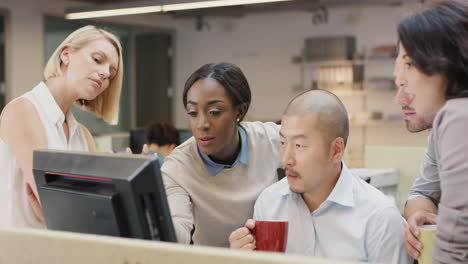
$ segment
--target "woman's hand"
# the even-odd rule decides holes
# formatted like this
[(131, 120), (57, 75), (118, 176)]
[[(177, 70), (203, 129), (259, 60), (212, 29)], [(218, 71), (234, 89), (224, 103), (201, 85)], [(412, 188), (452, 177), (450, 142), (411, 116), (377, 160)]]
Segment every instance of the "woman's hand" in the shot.
[(239, 228), (233, 232), (232, 232), (230, 236), (229, 235), (230, 248), (234, 249), (253, 250), (255, 249), (255, 239), (252, 233), (253, 228), (254, 229), (255, 225), (255, 221), (252, 219), (248, 219), (246, 222), (244, 227)]
[(41, 223), (45, 223), (45, 221), (41, 204), (40, 204), (39, 200), (34, 193), (34, 192), (30, 185), (28, 184), (26, 184), (26, 190), (28, 197), (29, 202), (36, 216)]

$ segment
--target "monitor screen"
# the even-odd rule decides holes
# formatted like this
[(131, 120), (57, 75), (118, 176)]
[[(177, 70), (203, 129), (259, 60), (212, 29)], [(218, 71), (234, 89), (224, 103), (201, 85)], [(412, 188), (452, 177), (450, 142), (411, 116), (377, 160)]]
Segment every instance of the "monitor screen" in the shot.
[(33, 171), (46, 222), (47, 229), (116, 236), (176, 242), (176, 239), (157, 157), (137, 155), (115, 154), (44, 150), (35, 150), (33, 156)]
[(191, 130), (185, 129), (178, 129), (179, 134), (180, 138), (180, 143), (182, 143), (187, 140), (191, 137), (192, 137), (192, 133)]
[(132, 130), (130, 131), (129, 146), (132, 151), (132, 153), (141, 153), (143, 145), (147, 143), (146, 134), (145, 135), (145, 130), (141, 129), (135, 129), (137, 130)]

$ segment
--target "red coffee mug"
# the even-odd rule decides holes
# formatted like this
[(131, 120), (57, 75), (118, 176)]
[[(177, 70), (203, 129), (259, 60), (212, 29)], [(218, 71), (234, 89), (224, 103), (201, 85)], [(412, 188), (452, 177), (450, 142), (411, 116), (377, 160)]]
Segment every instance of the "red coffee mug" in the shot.
[(263, 251), (285, 252), (287, 242), (288, 232), (288, 221), (255, 221), (255, 227), (253, 231), (256, 238), (256, 250)]

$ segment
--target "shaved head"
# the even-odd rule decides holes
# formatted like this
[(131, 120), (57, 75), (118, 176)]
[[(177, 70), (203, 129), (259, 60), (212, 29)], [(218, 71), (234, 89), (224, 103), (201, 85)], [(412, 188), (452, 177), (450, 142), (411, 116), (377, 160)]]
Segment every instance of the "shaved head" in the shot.
[(338, 97), (332, 93), (324, 90), (310, 90), (295, 97), (288, 105), (283, 115), (286, 116), (314, 116), (316, 120), (316, 125), (315, 129), (319, 130), (325, 138), (328, 144), (338, 137), (343, 138), (345, 147), (349, 132), (349, 123), (347, 110)]

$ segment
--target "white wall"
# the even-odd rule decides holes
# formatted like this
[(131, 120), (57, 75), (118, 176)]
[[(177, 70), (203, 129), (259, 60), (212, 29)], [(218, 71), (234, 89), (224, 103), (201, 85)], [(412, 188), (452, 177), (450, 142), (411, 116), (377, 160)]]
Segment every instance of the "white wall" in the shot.
[(7, 0), (0, 3), (0, 8), (5, 9), (7, 13), (5, 29), (6, 38), (5, 49), (5, 61), (6, 97), (8, 101), (29, 90), (40, 80), (41, 76), (43, 52), (42, 23), (42, 12), (44, 11), (41, 1), (23, 1)]
[[(392, 44), (396, 42), (395, 28), (397, 23), (413, 6), (404, 4), (403, 6), (366, 6), (333, 8), (329, 10), (329, 23), (313, 26), (310, 12), (304, 11), (249, 14), (241, 18), (209, 17), (205, 20), (212, 26), (210, 31), (199, 32), (195, 28), (195, 18), (174, 19), (168, 16), (152, 14), (109, 18), (103, 20), (120, 23), (135, 24), (157, 27), (173, 28), (176, 32), (175, 63), (175, 124), (179, 127), (187, 127), (186, 115), (181, 103), (181, 94), (185, 80), (196, 69), (207, 62), (229, 61), (239, 65), (247, 76), (253, 92), (253, 100), (248, 119), (275, 120), (279, 118), (286, 103), (296, 93), (293, 88), (301, 83), (299, 66), (292, 64), (291, 58), (300, 54), (305, 38), (316, 36), (343, 35), (356, 35), (358, 52), (380, 44)], [(60, 16), (66, 7), (75, 6), (83, 3), (70, 2), (59, 0), (2, 0), (0, 4), (0, 9), (5, 9), (9, 12), (6, 28), (6, 65), (7, 101), (29, 90), (41, 79), (44, 59), (43, 18), (44, 14)]]
[[(304, 11), (287, 11), (283, 12), (250, 14), (240, 18), (206, 18), (207, 22), (211, 25), (211, 30), (200, 32), (195, 30), (195, 18), (177, 19), (175, 25), (177, 33), (176, 48), (176, 73), (177, 101), (180, 101), (183, 85), (187, 77), (201, 65), (209, 62), (228, 61), (239, 65), (248, 78), (253, 94), (252, 107), (247, 118), (265, 120), (278, 120), (286, 103), (295, 93), (293, 86), (300, 84), (300, 73), (299, 66), (292, 64), (291, 58), (300, 54), (305, 38), (317, 36), (346, 35), (355, 35), (357, 40), (357, 50), (361, 52), (380, 44), (395, 44), (397, 40), (396, 33), (396, 25), (412, 6), (372, 6), (342, 7), (329, 9), (329, 23), (313, 26), (311, 13)], [(187, 125), (183, 108), (180, 103), (176, 105), (175, 121), (177, 126), (183, 127)]]
[[(252, 120), (278, 120), (288, 101), (299, 92), (294, 88), (301, 84), (300, 73), (300, 66), (292, 63), (292, 57), (300, 55), (305, 38), (322, 36), (355, 35), (358, 53), (366, 53), (375, 46), (382, 45), (396, 44), (397, 40), (396, 28), (399, 21), (417, 7), (414, 3), (398, 6), (380, 6), (376, 5), (336, 7), (329, 9), (329, 23), (316, 25), (312, 24), (312, 14), (306, 11), (290, 11), (249, 14), (241, 18), (209, 17), (205, 19), (211, 27), (209, 31), (196, 31), (195, 26), (195, 18), (175, 19), (175, 26), (177, 34), (176, 45), (176, 89), (175, 122), (178, 127), (187, 127), (186, 114), (180, 102), (185, 81), (192, 72), (205, 63), (224, 61), (232, 62), (240, 66), (248, 78), (253, 94), (252, 106), (246, 118)], [(400, 121), (384, 123), (375, 123), (367, 126), (352, 125), (347, 148), (346, 159), (350, 167), (364, 167), (364, 151), (366, 145), (384, 145), (425, 146), (427, 142), (427, 133), (409, 134), (402, 119)], [(341, 96), (349, 112), (370, 111), (382, 111), (387, 116), (401, 116), (401, 108), (393, 103), (394, 90), (384, 90), (371, 89), (362, 96)], [(365, 69), (367, 76), (383, 76), (392, 77), (393, 64), (390, 60), (386, 62), (369, 62)]]
[[(294, 88), (300, 84), (300, 67), (291, 62), (292, 57), (299, 55), (303, 47), (305, 38), (319, 36), (344, 35), (355, 35), (357, 42), (357, 51), (363, 52), (375, 46), (396, 43), (396, 24), (415, 7), (414, 3), (400, 6), (348, 6), (329, 9), (329, 20), (327, 24), (312, 25), (312, 15), (306, 11), (291, 11), (249, 14), (239, 18), (223, 17), (210, 17), (206, 18), (212, 29), (200, 32), (195, 29), (195, 18), (173, 18), (167, 15), (151, 14), (108, 18), (102, 20), (126, 24), (134, 24), (174, 29), (176, 33), (175, 45), (174, 80), (175, 95), (174, 102), (174, 118), (176, 127), (188, 128), (185, 110), (182, 108), (181, 95), (185, 81), (192, 72), (205, 63), (212, 62), (226, 61), (238, 64), (247, 76), (253, 92), (253, 101), (247, 119), (256, 120), (278, 120), (286, 104), (297, 92)], [(42, 79), (42, 71), (44, 64), (44, 55), (43, 18), (45, 14), (62, 16), (65, 8), (79, 4), (60, 0), (2, 0), (0, 4), (0, 8), (8, 11), (6, 30), (6, 79), (7, 101), (29, 90)], [(402, 121), (381, 126), (373, 126), (365, 128), (361, 126), (352, 126), (350, 135), (349, 154), (356, 164), (362, 164), (364, 145), (402, 145), (425, 146), (427, 134), (408, 134)], [(350, 111), (358, 111), (366, 99), (367, 110), (382, 110), (387, 113), (400, 113), (399, 107), (391, 102), (395, 91), (370, 93), (364, 97), (342, 98)], [(387, 65), (382, 71), (391, 76), (392, 67)]]
[[(5, 24), (6, 42), (5, 46), (6, 59), (5, 66), (6, 70), (5, 74), (6, 82), (6, 98), (7, 102), (30, 90), (39, 82), (43, 79), (42, 74), (45, 59), (44, 34), (44, 15), (63, 16), (65, 8), (85, 5), (81, 2), (57, 0), (2, 0), (0, 3), (0, 10), (2, 14), (6, 14)], [(151, 14), (131, 16), (125, 16), (101, 19), (105, 21), (127, 24), (134, 24), (150, 26), (155, 26), (160, 25), (166, 27), (171, 24), (171, 18), (167, 16)]]

